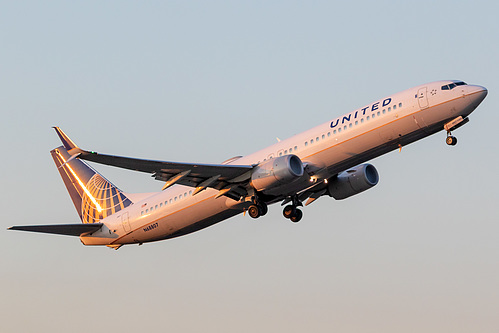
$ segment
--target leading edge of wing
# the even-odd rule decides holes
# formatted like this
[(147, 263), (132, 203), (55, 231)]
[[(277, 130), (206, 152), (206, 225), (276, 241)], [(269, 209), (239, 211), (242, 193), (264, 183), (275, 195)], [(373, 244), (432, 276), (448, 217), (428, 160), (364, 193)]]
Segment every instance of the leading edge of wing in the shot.
[(66, 224), (44, 225), (34, 225), (18, 226), (14, 226), (7, 229), (9, 230), (13, 230), (34, 232), (55, 234), (73, 236), (79, 236), (93, 232), (98, 230), (104, 225), (101, 223), (95, 223), (85, 224), (79, 223), (81, 224)]
[(66, 163), (70, 162), (74, 158), (116, 167), (153, 174), (156, 180), (166, 181), (164, 189), (176, 183), (183, 185), (193, 186), (197, 187), (196, 193), (208, 187), (216, 188), (220, 190), (235, 183), (241, 183), (247, 181), (250, 176), (250, 172), (254, 167), (254, 165), (203, 164), (195, 163), (182, 163), (134, 158), (102, 154), (92, 151), (87, 151), (80, 148), (58, 127), (54, 127), (64, 145), (65, 148), (71, 156)]
[(80, 159), (111, 166), (137, 171), (149, 173), (155, 173), (162, 172), (170, 174), (178, 174), (185, 171), (190, 170), (190, 176), (195, 177), (208, 178), (219, 174), (220, 178), (226, 180), (235, 178), (253, 169), (253, 166), (247, 165), (234, 165), (212, 164), (186, 163), (182, 163), (142, 159), (118, 156), (102, 154), (94, 152), (83, 151), (78, 157)]

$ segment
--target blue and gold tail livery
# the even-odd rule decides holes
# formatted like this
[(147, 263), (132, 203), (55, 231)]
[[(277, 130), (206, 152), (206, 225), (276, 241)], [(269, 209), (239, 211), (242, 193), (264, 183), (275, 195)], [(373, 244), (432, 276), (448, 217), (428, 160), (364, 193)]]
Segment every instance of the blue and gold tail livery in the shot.
[(78, 213), (83, 223), (94, 223), (98, 222), (104, 218), (117, 212), (132, 204), (132, 201), (128, 198), (114, 185), (84, 162), (78, 159), (72, 159), (66, 148), (63, 146), (51, 150), (51, 154)]

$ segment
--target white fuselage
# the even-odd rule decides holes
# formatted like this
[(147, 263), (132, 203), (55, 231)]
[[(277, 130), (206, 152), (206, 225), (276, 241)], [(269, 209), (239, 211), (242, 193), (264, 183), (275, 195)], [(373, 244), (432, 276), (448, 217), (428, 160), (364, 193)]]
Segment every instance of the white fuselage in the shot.
[[(297, 155), (306, 166), (304, 177), (284, 187), (279, 187), (279, 193), (270, 193), (281, 199), (307, 188), (314, 182), (325, 180), (347, 169), (444, 129), (444, 124), (460, 116), (467, 117), (485, 97), (487, 90), (481, 86), (463, 85), (447, 90), (442, 90), (442, 86), (453, 83), (449, 81), (439, 81), (415, 87), (376, 101), (364, 107), (332, 120), (254, 153), (229, 162), (235, 165), (254, 165), (276, 157), (288, 154)], [(215, 199), (218, 190), (208, 189), (196, 195), (191, 195), (194, 188), (180, 185), (176, 185), (164, 191), (152, 195), (102, 220), (104, 227), (92, 235), (80, 237), (84, 245), (113, 245), (148, 242), (175, 237), (199, 230), (242, 212), (248, 207), (249, 203), (245, 201), (237, 201), (223, 196)]]

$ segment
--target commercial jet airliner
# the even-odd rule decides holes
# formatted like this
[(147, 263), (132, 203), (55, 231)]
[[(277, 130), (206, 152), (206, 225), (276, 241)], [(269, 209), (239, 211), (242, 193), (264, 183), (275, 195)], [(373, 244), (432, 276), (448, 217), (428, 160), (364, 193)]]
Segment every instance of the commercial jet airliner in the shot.
[[(64, 145), (52, 150), (51, 154), (82, 222), (78, 224), (16, 226), (8, 229), (78, 236), (84, 245), (104, 245), (116, 249), (125, 244), (143, 243), (173, 238), (195, 232), (243, 212), (254, 218), (266, 215), (269, 204), (282, 202), (284, 217), (294, 222), (301, 221), (303, 213), (298, 207), (310, 204), (322, 196), (329, 196), (339, 200), (358, 194), (376, 185), (379, 179), (378, 173), (373, 165), (364, 162), (441, 131), (446, 131), (446, 144), (454, 146), (458, 140), (450, 133), (469, 121), (468, 117), (486, 97), (488, 89), (477, 85), (469, 85), (462, 81), (449, 80), (424, 84), (384, 98), (249, 155), (234, 157), (220, 164), (181, 163), (114, 156), (81, 149), (58, 127), (53, 127)], [(155, 179), (165, 183), (161, 192), (144, 194), (124, 193), (91, 167), (85, 161), (93, 162), (152, 174)]]

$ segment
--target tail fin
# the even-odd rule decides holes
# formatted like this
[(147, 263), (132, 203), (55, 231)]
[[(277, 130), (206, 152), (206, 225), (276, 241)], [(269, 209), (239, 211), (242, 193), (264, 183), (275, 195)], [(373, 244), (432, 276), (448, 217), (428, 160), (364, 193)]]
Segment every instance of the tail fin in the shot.
[(71, 156), (68, 150), (79, 149), (59, 128), (55, 128), (64, 145), (52, 150), (51, 154), (78, 213), (83, 223), (96, 223), (104, 218), (117, 212), (132, 204), (132, 201), (128, 198), (114, 185), (84, 162)]

